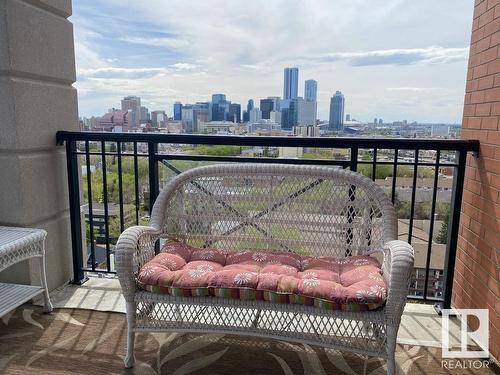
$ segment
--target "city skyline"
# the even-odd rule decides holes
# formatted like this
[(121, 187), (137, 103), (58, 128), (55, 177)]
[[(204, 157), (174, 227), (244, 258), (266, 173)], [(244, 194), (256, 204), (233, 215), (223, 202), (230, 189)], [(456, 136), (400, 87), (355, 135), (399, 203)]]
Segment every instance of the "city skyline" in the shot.
[[(215, 4), (170, 2), (168, 8), (156, 1), (128, 4), (126, 8), (116, 1), (100, 2), (91, 1), (74, 3), (73, 21), (75, 29), (79, 106), (81, 116), (101, 115), (125, 96), (138, 95), (150, 110), (166, 110), (170, 117), (174, 101), (190, 103), (210, 100), (212, 93), (222, 92), (244, 106), (250, 97), (256, 102), (269, 96), (282, 96), (283, 67), (296, 66), (300, 69), (298, 96), (303, 96), (303, 82), (311, 78), (318, 82), (318, 119), (328, 120), (330, 97), (339, 89), (349, 98), (344, 111), (357, 119), (369, 121), (374, 117), (381, 117), (388, 122), (406, 118), (424, 122), (458, 123), (462, 114), (467, 53), (471, 25), (469, 16), (472, 6), (467, 2), (398, 1), (380, 2), (316, 2), (313, 6), (299, 2), (273, 3), (265, 7), (259, 1), (244, 9), (236, 4), (225, 4), (216, 15), (209, 11)], [(247, 19), (252, 10), (259, 7), (279, 16)], [(283, 36), (278, 32), (292, 18), (296, 24), (293, 30)], [(208, 23), (191, 22), (202, 15), (210, 18)], [(141, 16), (124, 22), (130, 11)], [(430, 14), (423, 23), (420, 14)], [(188, 23), (196, 26), (187, 30)], [(455, 25), (451, 31), (449, 24)]]

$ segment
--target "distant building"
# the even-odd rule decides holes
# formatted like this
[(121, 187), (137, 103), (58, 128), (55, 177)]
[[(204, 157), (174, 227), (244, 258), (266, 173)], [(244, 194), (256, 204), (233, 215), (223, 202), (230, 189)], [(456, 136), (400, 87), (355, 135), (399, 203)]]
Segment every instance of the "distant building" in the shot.
[(307, 101), (300, 97), (295, 100), (297, 107), (297, 116), (296, 123), (303, 126), (312, 125), (316, 125), (316, 101)]
[(307, 137), (319, 137), (320, 135), (320, 128), (317, 126), (308, 125), (310, 126), (294, 126), (293, 129), (293, 134), (295, 135)]
[(250, 112), (254, 107), (254, 101), (251, 99), (249, 99), (247, 104), (247, 108), (246, 111), (243, 112), (243, 122), (248, 122), (250, 119)]
[(350, 114), (346, 114), (346, 121), (351, 121), (351, 118)]
[(281, 125), (281, 112), (279, 111), (271, 111), (270, 116), (270, 121)]
[(247, 105), (247, 112), (250, 113), (250, 112), (254, 107), (254, 103), (253, 99), (249, 99)]
[(224, 94), (213, 94), (212, 97), (212, 103), (217, 104), (221, 103), (222, 102), (226, 101), (226, 95)]
[(283, 100), (281, 103), (281, 126), (283, 130), (292, 130), (292, 128), (298, 124), (298, 106), (297, 99), (291, 99), (287, 100)]
[(212, 101), (208, 103), (209, 121), (226, 121), (228, 117), (230, 108), (231, 102), (226, 100), (226, 94), (212, 94)]
[(331, 97), (330, 104), (329, 126), (329, 130), (334, 131), (339, 131), (343, 130), (344, 118), (344, 108), (345, 100), (344, 96), (340, 91), (336, 91), (336, 93)]
[(182, 126), (183, 132), (188, 133), (195, 133), (197, 129), (196, 128), (197, 123), (196, 125), (195, 111), (192, 105), (187, 104), (183, 106), (182, 111)]
[(199, 125), (201, 121), (205, 122), (209, 121), (210, 114), (209, 113), (209, 103), (207, 102), (198, 102), (193, 106), (194, 110), (194, 132), (197, 133), (201, 132), (199, 128)]
[(276, 96), (270, 96), (266, 98), (269, 99), (273, 101), (273, 110), (276, 111), (280, 111), (281, 107), (280, 106), (281, 98)]
[(166, 126), (166, 132), (168, 133), (172, 133), (177, 134), (182, 133), (182, 122), (180, 121), (171, 120), (167, 120)]
[(279, 131), (280, 129), (280, 124), (270, 120), (262, 119), (256, 122), (249, 122), (247, 125), (247, 131), (250, 133), (258, 133), (262, 131)]
[(376, 118), (374, 118), (373, 123), (376, 124), (378, 123), (378, 119)]
[(206, 134), (234, 134), (236, 131), (236, 127), (239, 127), (234, 122), (224, 121), (199, 121), (198, 124), (199, 132)]
[(296, 99), (298, 96), (298, 77), (299, 73), (298, 68), (295, 67), (291, 68), (284, 68), (284, 78), (283, 99), (285, 100), (292, 99)]
[(151, 111), (151, 119), (153, 127), (156, 127), (165, 126), (165, 125), (167, 118), (165, 111), (161, 110)]
[(227, 118), (227, 121), (230, 121), (236, 123), (241, 123), (241, 105), (236, 103), (231, 103), (229, 106), (229, 110)]
[(139, 119), (141, 123), (144, 123), (149, 121), (150, 119), (149, 111), (147, 107), (143, 106), (141, 106), (140, 109), (140, 119)]
[(380, 119), (378, 120), (380, 125), (383, 124), (383, 119), (382, 118), (378, 118)]
[(450, 127), (447, 125), (434, 124), (431, 128), (431, 137), (445, 137), (449, 136), (450, 132)]
[(316, 102), (317, 100), (317, 81), (313, 80), (306, 80), (305, 83), (304, 95), (304, 99), (307, 101), (311, 101)]
[(132, 110), (124, 111), (115, 110), (107, 113), (99, 119), (98, 123), (94, 129), (94, 130), (98, 131), (115, 132), (125, 132), (131, 129), (132, 114)]
[(258, 108), (252, 108), (249, 113), (249, 122), (254, 123), (259, 121), (262, 119), (262, 115), (260, 109)]
[(261, 99), (260, 102), (260, 108), (262, 115), (262, 119), (270, 119), (270, 112), (274, 110), (274, 101), (271, 99)]
[(141, 117), (141, 98), (136, 96), (126, 96), (121, 101), (121, 111), (132, 111), (131, 115), (130, 126), (133, 127), (138, 127), (140, 123)]
[(182, 110), (183, 106), (182, 103), (178, 102), (175, 102), (173, 106), (173, 119), (176, 121), (181, 121), (182, 119)]

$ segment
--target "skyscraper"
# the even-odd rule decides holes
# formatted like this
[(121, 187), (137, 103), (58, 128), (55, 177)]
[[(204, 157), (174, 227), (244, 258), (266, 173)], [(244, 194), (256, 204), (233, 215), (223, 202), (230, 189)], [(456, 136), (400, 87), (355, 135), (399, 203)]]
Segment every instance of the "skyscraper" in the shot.
[(307, 101), (312, 101), (316, 102), (317, 100), (317, 81), (313, 80), (306, 80), (305, 82), (304, 95), (304, 99)]
[(251, 99), (249, 99), (247, 105), (247, 112), (250, 113), (250, 112), (254, 107), (254, 101)]
[(217, 104), (221, 103), (222, 102), (226, 101), (226, 95), (224, 94), (213, 94), (212, 97), (212, 103)]
[(121, 101), (121, 107), (122, 111), (132, 111), (130, 126), (135, 127), (139, 126), (141, 118), (141, 98), (136, 96), (126, 96)]
[(182, 103), (178, 102), (175, 102), (173, 106), (173, 114), (174, 120), (178, 121), (182, 120), (182, 110), (183, 106)]
[(195, 111), (192, 105), (184, 105), (182, 109), (182, 124), (183, 132), (188, 133), (194, 133), (196, 129), (195, 128)]
[(252, 109), (249, 113), (249, 120), (252, 124), (253, 123), (260, 121), (262, 119), (261, 114), (261, 110), (260, 112), (259, 108), (252, 108)]
[(317, 115), (316, 102), (312, 101), (305, 100), (301, 97), (300, 97), (293, 101), (297, 104), (296, 105), (297, 115), (296, 124), (303, 126), (316, 125), (316, 113)]
[(236, 103), (231, 103), (229, 107), (229, 111), (228, 113), (227, 120), (230, 121), (237, 123), (240, 123), (241, 121), (241, 105)]
[(345, 100), (344, 96), (340, 91), (336, 91), (336, 93), (331, 97), (330, 104), (329, 126), (329, 130), (338, 131), (343, 130), (344, 118), (344, 108)]
[(161, 110), (151, 111), (151, 120), (154, 127), (159, 127), (161, 122), (165, 122), (165, 120), (166, 116), (165, 111)]
[(284, 100), (291, 99), (296, 99), (298, 95), (298, 74), (299, 76), (298, 68), (294, 67), (295, 68), (284, 68), (284, 79), (283, 98)]
[(209, 107), (209, 121), (225, 121), (229, 112), (229, 109), (231, 102), (226, 100), (226, 94), (212, 94), (212, 100)]
[(266, 99), (261, 99), (260, 102), (260, 109), (262, 113), (262, 119), (270, 119), (270, 112), (276, 109), (274, 107), (274, 103), (273, 99), (268, 99), (270, 98)]
[(281, 98), (277, 96), (270, 96), (266, 98), (269, 99), (273, 101), (273, 110), (276, 111), (280, 111), (281, 107), (280, 105), (281, 99)]
[(146, 121), (150, 120), (150, 117), (148, 108), (144, 106), (141, 106), (140, 109), (140, 122), (143, 123), (148, 122)]
[(290, 130), (298, 124), (298, 99), (290, 99), (282, 101), (281, 106), (281, 126), (283, 130)]

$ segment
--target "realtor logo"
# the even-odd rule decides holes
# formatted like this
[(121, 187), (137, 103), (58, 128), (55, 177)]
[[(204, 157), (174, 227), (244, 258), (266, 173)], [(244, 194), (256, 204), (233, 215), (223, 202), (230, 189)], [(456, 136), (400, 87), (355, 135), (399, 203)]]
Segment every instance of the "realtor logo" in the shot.
[[(489, 330), (488, 309), (442, 309), (442, 358), (487, 358), (489, 355), (489, 349), (488, 344)], [(450, 344), (450, 316), (456, 313), (460, 316), (460, 338), (454, 337), (454, 342), (458, 341), (459, 345)], [(479, 322), (479, 326), (477, 330), (468, 333), (467, 322), (468, 316), (476, 316)], [(468, 337), (473, 340), (483, 350), (468, 350)]]

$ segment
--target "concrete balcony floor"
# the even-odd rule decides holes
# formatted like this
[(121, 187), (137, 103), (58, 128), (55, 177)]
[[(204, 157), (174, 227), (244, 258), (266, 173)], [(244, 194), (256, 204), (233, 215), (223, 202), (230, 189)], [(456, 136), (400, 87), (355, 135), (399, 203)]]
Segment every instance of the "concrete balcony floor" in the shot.
[[(118, 279), (114, 278), (106, 278), (90, 277), (88, 281), (82, 285), (67, 285), (51, 292), (51, 298), (54, 308), (69, 308), (84, 309), (100, 311), (109, 311), (125, 313), (125, 302), (122, 296)], [(402, 320), (398, 335), (398, 343), (402, 344), (435, 347), (442, 347), (441, 330), (441, 316), (438, 315), (432, 305), (413, 303), (407, 303)], [(458, 345), (460, 334), (460, 323), (457, 317), (450, 320), (450, 343)], [(475, 345), (472, 341), (470, 344)]]

